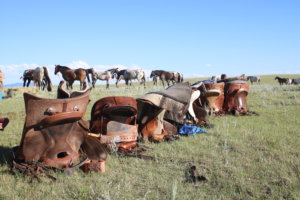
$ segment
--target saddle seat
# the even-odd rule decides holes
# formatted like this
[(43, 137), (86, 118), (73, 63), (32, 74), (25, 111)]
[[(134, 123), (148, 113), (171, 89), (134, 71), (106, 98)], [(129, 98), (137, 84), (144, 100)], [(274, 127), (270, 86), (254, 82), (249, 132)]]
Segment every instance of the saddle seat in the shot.
[(106, 97), (99, 100), (93, 105), (91, 113), (91, 117), (90, 128), (91, 132), (97, 134), (101, 134), (100, 139), (101, 143), (110, 145), (114, 143), (121, 148), (125, 148), (131, 149), (137, 145), (136, 141), (138, 136), (138, 126), (136, 122), (137, 116), (137, 103), (135, 99), (131, 97)]

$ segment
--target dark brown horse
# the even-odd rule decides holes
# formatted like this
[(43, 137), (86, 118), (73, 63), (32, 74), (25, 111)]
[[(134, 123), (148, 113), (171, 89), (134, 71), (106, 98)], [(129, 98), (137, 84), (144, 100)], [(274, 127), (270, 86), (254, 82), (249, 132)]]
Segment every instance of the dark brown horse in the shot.
[(55, 75), (59, 72), (61, 72), (62, 75), (64, 80), (67, 82), (67, 88), (69, 88), (69, 86), (72, 90), (73, 88), (72, 86), (75, 80), (79, 80), (80, 82), (80, 89), (84, 89), (85, 79), (88, 78), (88, 82), (90, 82), (90, 80), (87, 74), (86, 70), (81, 68), (73, 70), (68, 67), (59, 65), (55, 65)]
[(289, 83), (289, 79), (287, 78), (281, 78), (277, 76), (275, 78), (276, 81), (277, 79), (280, 85), (287, 84)]
[(29, 69), (25, 70), (22, 77), (20, 78), (23, 79), (23, 87), (27, 86), (25, 87), (27, 87), (31, 84), (30, 83), (33, 79), (33, 75), (34, 69)]
[(150, 79), (151, 78), (155, 76), (158, 76), (162, 82), (164, 88), (164, 81), (166, 81), (168, 86), (170, 86), (170, 81), (174, 81), (174, 73), (172, 72), (170, 72), (162, 70), (153, 70), (150, 75)]

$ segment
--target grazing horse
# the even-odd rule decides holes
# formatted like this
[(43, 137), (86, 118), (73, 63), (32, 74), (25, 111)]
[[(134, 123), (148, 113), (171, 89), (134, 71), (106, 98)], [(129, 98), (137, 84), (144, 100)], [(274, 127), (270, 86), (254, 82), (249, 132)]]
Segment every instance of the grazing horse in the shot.
[(138, 80), (139, 83), (144, 85), (145, 88), (145, 81), (146, 83), (145, 75), (144, 71), (140, 69), (132, 70), (126, 69), (128, 70), (121, 70), (120, 72), (116, 73), (117, 78), (116, 87), (118, 87), (118, 83), (121, 79), (123, 77), (127, 86), (130, 80), (130, 87), (132, 84), (132, 80)]
[(153, 79), (153, 85), (156, 85), (157, 87), (157, 83), (160, 79), (158, 75), (157, 77), (156, 75), (152, 77)]
[(1, 69), (0, 71), (0, 88), (4, 88), (4, 77), (5, 79), (3, 71)]
[(253, 82), (260, 83), (260, 77), (256, 76), (247, 76), (247, 80), (248, 82), (250, 79), (251, 84), (255, 83)]
[(47, 85), (47, 91), (52, 91), (51, 81), (48, 70), (45, 66), (41, 66), (43, 67), (38, 67), (34, 70), (32, 74), (32, 78), (35, 83), (39, 88), (40, 90), (44, 90)]
[[(73, 70), (66, 66), (56, 65), (55, 66), (55, 75), (59, 72), (62, 74), (63, 78), (67, 83), (67, 87), (69, 90), (69, 86), (72, 90), (73, 88), (73, 84), (75, 80), (79, 80), (80, 82), (80, 89), (82, 89), (84, 88), (85, 80), (87, 76), (87, 74), (86, 70), (81, 68)], [(89, 79), (88, 77), (88, 80), (90, 83)]]
[(32, 69), (26, 69), (23, 73), (23, 77), (22, 75), (20, 79), (23, 79), (23, 87), (29, 87), (30, 83), (33, 79), (33, 74), (34, 70)]
[(118, 84), (120, 80), (124, 79), (124, 76), (123, 76), (126, 70), (124, 69), (125, 70), (121, 70), (116, 73), (112, 78), (116, 77), (116, 86), (118, 89)]
[(94, 88), (95, 86), (95, 84), (98, 78), (100, 80), (105, 80), (106, 82), (106, 89), (109, 89), (109, 80), (115, 76), (116, 73), (117, 75), (118, 69), (119, 68), (112, 68), (114, 69), (110, 69), (103, 72), (94, 72), (92, 78), (92, 84)]
[(164, 88), (164, 81), (166, 81), (168, 86), (170, 86), (170, 81), (173, 81), (174, 79), (174, 74), (173, 72), (169, 72), (162, 70), (155, 70), (151, 72), (150, 77), (151, 79), (154, 76), (158, 76), (161, 80)]
[(275, 78), (276, 81), (277, 79), (280, 85), (287, 84), (288, 84), (289, 81), (288, 78), (281, 78), (277, 76)]

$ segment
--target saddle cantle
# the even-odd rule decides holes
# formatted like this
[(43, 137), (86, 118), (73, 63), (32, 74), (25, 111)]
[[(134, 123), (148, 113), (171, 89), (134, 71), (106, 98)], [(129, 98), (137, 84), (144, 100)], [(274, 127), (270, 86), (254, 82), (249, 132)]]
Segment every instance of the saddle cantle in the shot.
[(116, 143), (118, 147), (121, 147), (125, 149), (130, 149), (136, 146), (136, 143), (138, 135), (138, 126), (136, 122), (137, 118), (137, 103), (135, 99), (131, 97), (106, 97), (99, 100), (93, 105), (91, 113), (90, 131), (97, 134), (101, 134), (100, 141), (106, 144)]
[(55, 99), (45, 99), (37, 97), (27, 93), (24, 93), (24, 97), (26, 114), (25, 122), (20, 146), (16, 156), (16, 159), (21, 162), (31, 163), (40, 161), (47, 166), (58, 168), (66, 168), (75, 163), (76, 163), (80, 156), (81, 150), (89, 160), (93, 160), (102, 161), (106, 160), (107, 154), (104, 148), (98, 140), (88, 135), (88, 127), (87, 122), (82, 119), (90, 100), (89, 99), (90, 90), (88, 89), (81, 95), (73, 98)]

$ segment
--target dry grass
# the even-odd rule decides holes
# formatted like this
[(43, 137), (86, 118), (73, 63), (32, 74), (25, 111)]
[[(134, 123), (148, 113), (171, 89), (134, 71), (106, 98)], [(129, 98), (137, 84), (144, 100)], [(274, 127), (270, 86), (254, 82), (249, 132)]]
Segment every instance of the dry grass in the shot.
[[(70, 176), (58, 172), (51, 172), (59, 179), (55, 182), (51, 182), (48, 178), (43, 178), (42, 184), (36, 181), (30, 182), (30, 178), (19, 174), (13, 175), (9, 173), (8, 156), (8, 148), (19, 143), (25, 115), (22, 95), (17, 95), (13, 98), (0, 101), (1, 117), (8, 117), (12, 120), (5, 131), (0, 133), (0, 163), (0, 199), (137, 199), (300, 199), (300, 120), (299, 116), (300, 106), (300, 86), (281, 86), (274, 80), (274, 76), (262, 76), (262, 85), (252, 85), (248, 99), (249, 109), (259, 113), (259, 116), (247, 116), (235, 117), (231, 116), (217, 117), (211, 117), (210, 120), (215, 126), (205, 134), (200, 134), (193, 137), (183, 137), (178, 141), (171, 143), (162, 143), (149, 145), (152, 149), (146, 153), (155, 157), (156, 161), (148, 161), (132, 158), (121, 158), (111, 155), (107, 162), (107, 171), (103, 174), (85, 174), (79, 170)], [(162, 86), (154, 87), (149, 82), (147, 88), (140, 87), (133, 89), (127, 89), (123, 87), (116, 89), (113, 85), (110, 90), (105, 90), (101, 85), (92, 91), (91, 100), (85, 119), (90, 119), (90, 110), (94, 102), (100, 98), (108, 96), (120, 95), (137, 97), (149, 91), (160, 90)], [(191, 165), (196, 165), (200, 174), (205, 176), (208, 181), (196, 186), (190, 180), (188, 170)], [(40, 92), (39, 96), (50, 98), (55, 97), (55, 93)], [(300, 77), (296, 75), (290, 77)]]

